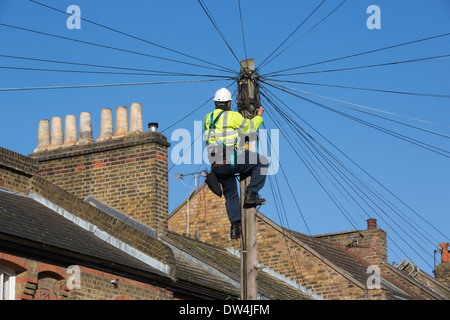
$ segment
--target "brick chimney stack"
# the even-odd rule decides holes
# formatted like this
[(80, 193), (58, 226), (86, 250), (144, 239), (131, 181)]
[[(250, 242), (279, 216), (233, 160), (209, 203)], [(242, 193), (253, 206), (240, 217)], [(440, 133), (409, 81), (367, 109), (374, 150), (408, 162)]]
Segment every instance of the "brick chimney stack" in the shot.
[(371, 218), (367, 220), (367, 229), (363, 230), (349, 231), (317, 236), (317, 238), (322, 238), (331, 241), (345, 250), (372, 265), (380, 265), (387, 262), (387, 245), (386, 232), (378, 227), (376, 219)]
[(438, 245), (441, 249), (441, 263), (449, 263), (450, 261), (450, 253), (448, 249), (448, 248), (450, 245), (448, 242), (446, 243), (439, 243)]
[[(54, 144), (50, 149), (48, 143), (48, 121), (40, 121), (40, 131), (39, 144), (34, 153), (29, 156), (37, 161), (39, 174), (46, 179), (83, 199), (91, 196), (153, 229), (159, 233), (163, 233), (167, 230), (168, 207), (168, 163), (167, 150), (170, 145), (166, 137), (157, 131), (143, 132), (142, 127), (142, 110), (139, 104), (133, 104), (132, 124), (133, 132), (128, 130), (128, 121), (127, 108), (122, 106), (116, 109), (116, 120), (115, 135), (112, 131), (111, 111), (106, 110), (102, 111), (101, 124), (101, 133), (96, 142), (92, 138), (92, 129), (90, 113), (85, 111), (80, 114), (80, 125), (79, 140), (73, 145)], [(56, 125), (55, 135), (57, 144), (61, 142), (61, 128), (57, 120)]]
[(438, 246), (440, 247), (441, 255), (441, 264), (437, 265), (435, 270), (434, 271), (435, 276), (437, 280), (439, 280), (448, 286), (450, 286), (450, 252), (448, 248), (450, 245), (447, 241), (446, 243), (439, 243)]

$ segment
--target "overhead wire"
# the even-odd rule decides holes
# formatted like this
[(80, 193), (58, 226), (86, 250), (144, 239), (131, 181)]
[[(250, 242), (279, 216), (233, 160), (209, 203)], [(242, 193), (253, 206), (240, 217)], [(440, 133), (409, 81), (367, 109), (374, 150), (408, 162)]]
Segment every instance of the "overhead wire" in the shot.
[[(191, 111), (181, 118), (169, 126), (162, 130), (161, 129), (161, 133), (165, 132), (166, 131), (177, 124), (184, 120), (194, 113), (199, 110), (214, 98), (213, 96), (209, 98), (197, 108)], [(227, 89), (236, 83), (234, 81), (224, 88), (228, 88)], [(232, 95), (233, 96), (235, 95), (235, 91)]]
[[(261, 93), (268, 103), (274, 107), (274, 111), (277, 111), (272, 114), (271, 111), (267, 110), (269, 116), (274, 122), (278, 127), (290, 146), (310, 172), (319, 184), (333, 201), (347, 219), (349, 220), (352, 219), (348, 215), (344, 208), (333, 194), (326, 188), (324, 183), (317, 172), (314, 168), (312, 164), (305, 155), (307, 154), (304, 147), (298, 144), (299, 142), (304, 141), (305, 137), (301, 131), (296, 130), (291, 120), (290, 122), (285, 114), (278, 109), (278, 108), (270, 98), (262, 92)], [(290, 139), (286, 134), (286, 132), (294, 133), (297, 132), (298, 139)], [(291, 130), (286, 129), (280, 121), (284, 120), (287, 126), (291, 128)], [(298, 149), (292, 144), (296, 144), (300, 147)], [(354, 227), (355, 225), (355, 221), (351, 222)], [(276, 118), (277, 114), (282, 120)], [(264, 91), (264, 87), (261, 87)], [(303, 150), (304, 153), (300, 152)], [(314, 160), (311, 158), (312, 162)]]
[[(351, 181), (347, 179), (345, 179), (340, 175), (344, 172), (339, 172), (335, 166), (328, 160), (324, 158), (324, 154), (323, 154), (316, 148), (310, 143), (314, 141), (317, 145), (317, 140), (316, 142), (314, 138), (308, 143), (315, 148), (313, 152), (310, 148), (309, 150), (312, 154), (315, 152), (323, 158), (330, 167), (331, 168), (338, 174), (339, 178), (343, 179), (342, 181), (345, 181), (347, 185), (351, 187), (352, 191), (356, 194), (363, 200), (366, 205), (368, 204), (367, 201), (362, 198), (360, 193), (356, 190), (358, 190), (358, 186), (355, 185), (355, 188), (350, 185)], [(374, 200), (369, 198), (365, 195), (369, 201), (373, 202), (376, 207), (388, 217), (388, 216), (378, 204), (376, 204)], [(338, 182), (340, 187), (345, 189), (345, 191), (349, 194), (353, 201), (357, 200), (352, 196), (350, 194), (344, 187), (340, 182)], [(363, 208), (357, 203), (360, 208), (367, 214), (367, 210)], [(397, 226), (399, 228), (403, 231), (404, 231), (402, 227), (398, 225), (395, 221), (393, 221)], [(337, 178), (327, 169), (328, 173), (331, 174), (337, 181)], [(374, 213), (379, 215), (370, 205), (369, 208), (371, 208)], [(413, 237), (412, 240), (417, 243), (418, 246), (421, 247), (421, 244), (416, 242), (416, 241)], [(284, 112), (279, 109), (277, 109), (278, 113), (282, 114)], [(285, 120), (292, 122), (292, 118), (288, 118)], [(393, 229), (393, 230), (402, 240), (402, 237)], [(325, 164), (320, 160), (321, 165), (325, 167)], [(408, 242), (403, 239), (408, 246), (410, 246), (409, 242)], [(277, 108), (272, 102), (271, 105)], [(323, 150), (323, 148), (324, 147), (319, 144), (319, 145)], [(426, 252), (427, 252), (423, 247), (421, 248)], [(416, 250), (415, 249), (411, 247), (412, 250)], [(425, 262), (427, 262), (426, 260), (422, 258)], [(333, 157), (334, 161), (335, 160), (337, 159)], [(408, 235), (410, 234), (408, 233), (404, 232)], [(359, 179), (356, 181), (360, 181)], [(381, 218), (384, 220), (382, 217)], [(400, 247), (399, 248), (401, 251)]]
[[(334, 195), (326, 186), (325, 184), (311, 165), (307, 159), (308, 158), (298, 154), (298, 149), (293, 146), (288, 140), (289, 144), (290, 144), (294, 151), (303, 163), (307, 168), (314, 178), (332, 201), (343, 215), (349, 222), (353, 227), (354, 229), (358, 229), (355, 226), (356, 223), (341, 203)], [(282, 127), (279, 121), (275, 120), (275, 115), (271, 116), (269, 112), (269, 117), (275, 122), (273, 123), (278, 123), (278, 127)], [(268, 103), (276, 108), (276, 106), (270, 99), (265, 96)], [(295, 196), (291, 189), (291, 193), (295, 200)], [(312, 238), (311, 233), (308, 227), (307, 228), (309, 233)], [(313, 241), (313, 244), (316, 245), (316, 241)], [(300, 145), (300, 149), (304, 149), (301, 147)], [(298, 208), (298, 203), (297, 206)]]
[(143, 56), (155, 59), (181, 64), (214, 70), (219, 71), (230, 72), (232, 71), (225, 71), (222, 69), (196, 64), (178, 60), (157, 56), (141, 52), (111, 46), (77, 39), (67, 37), (36, 30), (15, 26), (8, 24), (0, 23), (0, 27), (1, 26), (17, 30), (24, 31), (37, 34), (65, 40), (97, 47), (113, 50), (120, 52), (128, 53), (136, 55)]
[(242, 12), (241, 7), (241, 2), (242, 1), (238, 0), (238, 6), (240, 19), (241, 25), (241, 29), (243, 41), (243, 45), (244, 49), (245, 58), (247, 61), (247, 51), (245, 37), (244, 27), (243, 20)]
[(293, 73), (281, 73), (271, 74), (270, 77), (290, 76), (297, 75), (302, 75), (313, 74), (324, 73), (339, 72), (343, 71), (358, 70), (385, 66), (402, 65), (400, 64), (413, 63), (427, 61), (442, 59), (446, 59), (450, 57), (450, 53), (445, 55), (442, 55), (430, 57), (420, 58), (408, 60), (390, 62), (384, 63), (376, 64), (361, 66), (351, 67), (332, 69), (319, 70), (313, 71), (309, 71)]
[(222, 39), (230, 51), (237, 61), (239, 64), (240, 62), (240, 61), (233, 50), (223, 34), (219, 27), (203, 0), (197, 0), (200, 5), (210, 21), (213, 25), (216, 30), (219, 34)]
[(151, 73), (156, 73), (163, 76), (167, 75), (188, 76), (202, 76), (209, 77), (226, 78), (230, 78), (231, 76), (212, 75), (208, 75), (187, 73), (175, 72), (156, 70), (136, 68), (125, 67), (106, 65), (92, 64), (77, 62), (70, 61), (54, 60), (39, 58), (27, 57), (11, 55), (0, 54), (0, 58), (17, 59), (17, 60), (32, 61), (47, 63), (71, 65), (89, 67), (110, 69), (131, 71), (135, 71)]
[[(295, 249), (291, 250), (288, 240), (294, 241), (295, 237), (292, 233), (292, 230), (289, 226), (289, 222), (287, 218), (286, 211), (279, 187), (278, 182), (275, 175), (274, 177), (270, 176), (268, 178), (271, 191), (276, 211), (280, 221), (280, 224), (284, 231), (283, 236), (286, 248), (287, 254), (291, 262), (295, 276), (294, 280), (301, 286), (304, 276), (302, 270), (302, 266), (299, 260), (298, 255)], [(272, 179), (276, 181), (274, 183)], [(285, 234), (289, 234), (289, 237)]]
[[(292, 196), (298, 211), (301, 216), (310, 237), (312, 242), (312, 245), (318, 255), (319, 258), (323, 263), (328, 273), (330, 273), (329, 267), (325, 261), (323, 256), (317, 246), (316, 240), (312, 238), (312, 235), (307, 222), (306, 221), (298, 202), (297, 197), (294, 193), (284, 170), (280, 162), (279, 165), (285, 179), (287, 185)], [(285, 235), (288, 233), (292, 241), (295, 237), (292, 233), (292, 231), (288, 225), (289, 229), (285, 230)], [(277, 124), (278, 122), (274, 115), (270, 116), (270, 110), (267, 110), (271, 119)], [(337, 287), (343, 299), (345, 298), (340, 288), (335, 283), (336, 289)], [(330, 277), (334, 283), (335, 282), (334, 278), (330, 275)], [(261, 92), (259, 93), (265, 98), (266, 96)], [(294, 253), (296, 260), (297, 258), (296, 252)], [(285, 214), (284, 216), (287, 222), (287, 217)], [(281, 193), (278, 188), (278, 190), (281, 198)], [(301, 157), (301, 161), (305, 163), (303, 159)], [(284, 205), (282, 201), (283, 207), (284, 209)], [(301, 266), (299, 266), (299, 267), (301, 271)], [(295, 149), (293, 150), (297, 153)], [(281, 132), (284, 134), (284, 131)], [(278, 127), (280, 127), (279, 125), (278, 123)]]
[[(324, 136), (312, 126), (294, 110), (287, 105), (276, 96), (272, 96), (285, 106), (289, 111), (300, 119), (317, 134), (322, 138), (342, 155), (352, 164), (360, 170), (391, 196), (392, 196), (404, 206), (413, 213), (424, 222), (438, 233), (444, 238), (448, 238), (448, 236), (444, 235), (441, 231), (437, 229), (432, 225), (425, 219), (404, 202), (388, 189), (369, 173), (354, 161), (346, 154), (339, 148), (328, 139)], [(415, 226), (425, 231), (420, 224)], [(427, 235), (431, 240), (434, 236), (430, 234)], [(401, 212), (401, 209), (397, 209), (397, 211)], [(266, 90), (263, 85), (263, 90)], [(396, 206), (392, 204), (393, 207), (397, 207)], [(407, 216), (405, 213), (404, 215), (406, 218)], [(434, 242), (437, 242), (436, 238)], [(328, 151), (327, 153), (331, 155)], [(322, 148), (321, 144), (319, 144)]]
[[(294, 233), (289, 225), (289, 221), (286, 213), (286, 209), (282, 198), (282, 194), (280, 190), (278, 180), (276, 175), (274, 175), (276, 190), (274, 192), (274, 188), (271, 182), (271, 176), (269, 176), (269, 182), (279, 218), (284, 231), (283, 235), (284, 235), (287, 251), (292, 263), (294, 267), (294, 272), (296, 273), (295, 265), (298, 265), (300, 272), (300, 280), (297, 275), (300, 285), (303, 279), (303, 275), (301, 265), (298, 259), (298, 255), (295, 249), (293, 254), (290, 253), (289, 247), (287, 240), (295, 241), (296, 236), (292, 233)], [(297, 200), (297, 196), (295, 195), (291, 186), (288, 178), (279, 158), (279, 155), (275, 153), (277, 159), (275, 160), (279, 162), (279, 166), (291, 195), (294, 201), (298, 211), (304, 223), (312, 242), (314, 248), (319, 256), (319, 259), (323, 262), (326, 269), (329, 274), (330, 272), (329, 267), (324, 261), (324, 257), (320, 254), (320, 250), (318, 250), (316, 240), (313, 240), (311, 232)], [(345, 299), (344, 295), (340, 289), (336, 284), (333, 278), (330, 273), (330, 277), (336, 286), (338, 288), (342, 298)], [(267, 137), (270, 145), (273, 145), (269, 135)], [(277, 204), (277, 199), (281, 201), (280, 209)], [(263, 97), (267, 99), (265, 95), (261, 91), (260, 93)], [(265, 124), (263, 123), (264, 128), (266, 128)], [(271, 153), (271, 157), (275, 156)], [(295, 260), (292, 257), (294, 254)], [(287, 227), (283, 227), (284, 224)], [(282, 213), (279, 212), (281, 209)], [(289, 237), (286, 236), (288, 233)], [(274, 195), (277, 194), (278, 196)]]
[(324, 0), (317, 6), (316, 6), (314, 10), (297, 26), (281, 43), (264, 59), (257, 68), (258, 70), (262, 68), (265, 64), (266, 61), (282, 46), (299, 30), (320, 7), (324, 4), (326, 0)]
[(174, 84), (189, 83), (209, 82), (216, 81), (222, 81), (222, 79), (204, 79), (202, 80), (195, 80), (173, 81), (167, 81), (149, 82), (127, 83), (117, 83), (103, 84), (81, 85), (72, 85), (56, 86), (34, 87), (29, 87), (7, 88), (0, 88), (0, 92), (15, 91), (41, 90), (62, 89), (90, 88), (109, 87), (131, 86), (148, 85)]
[[(440, 94), (426, 93), (414, 92), (410, 92), (395, 90), (376, 89), (372, 88), (365, 88), (349, 86), (338, 85), (318, 83), (305, 82), (299, 81), (285, 80), (275, 79), (271, 79), (271, 81), (285, 83), (292, 83), (305, 85), (316, 86), (330, 87), (335, 88), (348, 89), (364, 91), (395, 94), (403, 95), (420, 96), (425, 97), (442, 98), (449, 99), (450, 95)], [(260, 78), (264, 80), (266, 78), (262, 77)]]
[(37, 68), (25, 67), (1, 66), (0, 65), (0, 69), (4, 69), (24, 71), (50, 72), (63, 73), (71, 73), (92, 74), (115, 75), (121, 75), (144, 76), (173, 76), (196, 77), (216, 78), (225, 79), (231, 79), (231, 77), (227, 77), (211, 75), (192, 74), (182, 73), (168, 73), (164, 74), (160, 73), (121, 72), (101, 71), (78, 70), (60, 69)]
[[(442, 125), (444, 124), (424, 120), (392, 112), (371, 107), (366, 106), (361, 104), (354, 103), (340, 99), (330, 97), (309, 92), (303, 90), (299, 90), (299, 92), (325, 100), (338, 102), (338, 103), (350, 105), (364, 109), (365, 109), (401, 118), (430, 125), (440, 126), (441, 127), (450, 128), (450, 126)], [(437, 135), (445, 136), (446, 137), (447, 135), (437, 132), (431, 132)], [(417, 128), (420, 129), (422, 128)]]
[(450, 33), (446, 33), (442, 34), (406, 42), (370, 50), (357, 53), (336, 58), (325, 60), (317, 62), (290, 68), (280, 70), (264, 74), (265, 76), (269, 76), (273, 74), (280, 74), (278, 73), (294, 70), (323, 64), (347, 59), (365, 55), (368, 54), (374, 53), (401, 47), (426, 41), (433, 40), (446, 37), (450, 35)]
[[(148, 192), (139, 202), (132, 211), (128, 214), (124, 220), (120, 222), (120, 224), (116, 226), (116, 228), (103, 243), (103, 244), (107, 242), (127, 220), (131, 218), (134, 213), (150, 195), (155, 189), (159, 184), (163, 177), (156, 181), (155, 187)], [(161, 133), (167, 130), (188, 117), (190, 115), (197, 111), (204, 106), (213, 98), (209, 98), (205, 102), (188, 114), (179, 119), (161, 131)], [(197, 140), (202, 136), (203, 136), (204, 130), (203, 130), (194, 140), (190, 145), (186, 151), (190, 150)], [(177, 161), (173, 163), (171, 167), (168, 169), (167, 176), (171, 170), (175, 167), (182, 158), (181, 156)], [(227, 88), (231, 86), (234, 82), (227, 87)]]
[(296, 89), (297, 92), (314, 97), (318, 99), (328, 101), (334, 104), (354, 111), (372, 116), (381, 119), (414, 129), (447, 139), (450, 139), (450, 135), (430, 130), (403, 122), (402, 122), (382, 116), (373, 113), (348, 106), (351, 105), (359, 107), (365, 109), (372, 110), (391, 115), (394, 115), (398, 117), (406, 118), (410, 120), (418, 121), (429, 124), (437, 125), (445, 127), (450, 128), (450, 127), (436, 123), (422, 120), (420, 119), (408, 117), (378, 109), (370, 108), (360, 104), (357, 104), (316, 94), (302, 90)]
[[(290, 240), (295, 238), (292, 232), (287, 215), (285, 206), (280, 189), (276, 173), (275, 175), (268, 174), (268, 178), (275, 207), (281, 225), (284, 230), (284, 234), (288, 233), (291, 239)], [(302, 280), (304, 280), (301, 264), (299, 261), (296, 249), (292, 254), (288, 242), (288, 237), (284, 236), (287, 252), (293, 266), (294, 270), (294, 274), (296, 274), (297, 282), (300, 284)], [(284, 170), (281, 165), (278, 154), (271, 153), (271, 158), (276, 157), (276, 161), (278, 162), (284, 176), (287, 184), (290, 188), (289, 182), (286, 177)], [(267, 135), (269, 145), (273, 145), (269, 135)], [(297, 266), (300, 272), (300, 276), (297, 275)], [(262, 126), (267, 130), (264, 121)], [(300, 208), (299, 207), (299, 211), (302, 216)], [(274, 182), (271, 181), (273, 177)]]
[[(344, 0), (327, 15), (306, 32), (299, 38), (292, 43), (287, 47), (280, 52), (275, 56), (264, 64), (262, 62), (258, 69), (260, 69), (265, 66), (266, 66), (275, 59), (300, 40), (305, 36), (312, 31), (322, 23), (328, 18), (335, 12), (345, 3), (348, 1)], [(317, 9), (326, 1), (324, 1), (315, 9)], [(314, 10), (313, 14), (316, 11)]]
[[(344, 154), (346, 157), (348, 159), (355, 165), (360, 169), (378, 184), (382, 186), (388, 193), (392, 195), (400, 202), (404, 205), (410, 210), (423, 220), (425, 220), (416, 212), (409, 207), (402, 201), (391, 192), (384, 186), (381, 184), (374, 178), (359, 166), (353, 161), (352, 160), (348, 158), (348, 156)], [(388, 207), (394, 211), (399, 210), (395, 205), (391, 204), (392, 205)], [(287, 106), (291, 112), (297, 115), (297, 117), (301, 117), (293, 110)], [(416, 232), (420, 233), (420, 231), (418, 231), (416, 227), (412, 226), (415, 230)], [(341, 154), (343, 152), (337, 148), (337, 147), (333, 145)], [(433, 227), (434, 229), (444, 236), (444, 235), (435, 228)], [(316, 133), (320, 134), (318, 131), (313, 128), (316, 132)], [(425, 240), (428, 240), (428, 237), (424, 237)], [(322, 134), (321, 136), (325, 139), (326, 139)], [(431, 226), (428, 222), (427, 224)], [(420, 228), (420, 225), (417, 226)], [(330, 144), (329, 140), (327, 140)], [(358, 181), (360, 181), (359, 178)]]
[[(261, 92), (261, 93), (266, 100), (274, 109), (279, 116), (284, 118), (286, 125), (292, 129), (286, 130), (280, 120), (275, 120), (275, 112), (273, 115), (268, 109), (267, 111), (270, 118), (277, 124), (278, 128), (281, 128), (280, 131), (297, 156), (302, 162), (311, 174), (329, 197), (339, 209), (344, 216), (352, 225), (356, 230), (356, 223), (348, 213), (345, 208), (331, 190), (327, 188), (325, 183), (320, 176), (316, 170), (313, 165), (315, 159), (309, 158), (305, 148), (301, 145), (299, 143), (305, 139), (305, 137), (302, 132), (297, 130), (294, 126), (293, 122), (286, 119), (286, 115), (280, 111), (273, 101)], [(286, 132), (295, 133), (297, 132), (298, 139), (289, 139)], [(336, 188), (338, 192), (342, 191), (338, 188)], [(295, 144), (298, 146), (297, 148), (293, 145)], [(321, 167), (317, 166), (321, 171)], [(264, 87), (261, 87), (264, 91)]]
[(308, 102), (325, 109), (357, 122), (373, 128), (379, 131), (387, 134), (420, 147), (445, 157), (450, 158), (450, 151), (434, 146), (424, 142), (404, 135), (386, 128), (380, 126), (350, 115), (309, 99), (290, 91), (299, 91), (296, 89), (266, 82), (264, 82), (268, 85), (282, 91)]
[[(379, 49), (364, 53), (348, 56), (344, 58), (340, 58), (329, 60), (327, 61), (314, 64), (315, 65), (338, 60), (345, 59), (351, 57), (374, 52), (385, 50), (388, 48), (392, 48), (396, 47), (401, 46), (401, 45), (395, 45), (397, 46), (393, 46), (382, 49)], [(190, 82), (194, 82), (192, 81), (181, 81), (177, 82), (173, 81), (175, 82), (161, 82), (147, 83), (125, 84), (115, 84), (97, 85), (100, 86), (123, 85), (135, 85), (152, 84), (175, 83)], [(418, 41), (407, 43), (408, 44), (416, 43), (418, 42), (427, 40), (432, 39), (443, 36), (447, 35), (449, 34), (445, 34), (445, 35), (438, 36), (420, 40)], [(188, 116), (200, 108), (209, 101), (212, 99), (209, 99), (202, 105), (198, 108), (188, 114)], [(236, 55), (234, 55), (234, 53), (231, 49), (226, 40), (223, 38), (224, 40), (235, 57), (237, 59)], [(38, 89), (40, 88), (21, 88), (24, 90), (31, 90)], [(268, 74), (268, 75), (275, 76), (279, 76), (279, 74), (273, 73), (272, 74)], [(245, 45), (245, 38), (243, 33), (244, 45), (244, 49), (246, 52)], [(332, 71), (328, 71), (324, 70), (326, 71), (317, 71), (317, 73), (322, 72), (332, 72)], [(11, 88), (9, 89), (16, 90), (22, 90), (19, 88)], [(241, 17), (241, 24), (242, 30), (243, 32), (242, 19), (242, 15)], [(30, 0), (32, 2), (39, 4), (41, 4), (36, 1)], [(215, 27), (217, 27), (216, 26), (215, 22), (211, 21)], [(303, 66), (299, 67), (293, 68), (295, 69), (305, 67)], [(369, 90), (367, 89), (359, 88), (357, 89), (364, 90)], [(282, 70), (282, 71), (293, 70), (291, 69), (287, 69), (286, 70)], [(92, 87), (88, 85), (89, 86), (80, 86), (83, 87)], [(71, 87), (80, 87), (78, 86), (68, 86)], [(355, 69), (353, 68), (349, 68), (348, 70)], [(438, 96), (441, 97), (449, 97), (447, 96)], [(218, 30), (219, 34), (221, 34), (222, 33)], [(207, 14), (210, 19), (211, 20), (211, 17)], [(371, 66), (365, 66), (368, 67), (373, 67)], [(390, 92), (393, 93), (398, 93), (396, 92)], [(405, 94), (410, 94), (408, 93), (402, 93)], [(333, 71), (338, 71), (339, 70), (335, 70)], [(198, 80), (201, 81), (205, 81), (203, 80)], [(56, 88), (60, 88), (58, 87), (53, 87)], [(239, 0), (239, 4), (240, 6), (240, 2)], [(405, 44), (401, 44), (403, 45), (407, 45)], [(321, 84), (317, 84), (315, 85), (319, 85)], [(269, 62), (272, 61), (271, 59)], [(362, 68), (364, 67), (359, 67)], [(232, 69), (227, 69), (230, 70)], [(215, 80), (210, 80), (213, 81)]]
[[(99, 23), (92, 20), (81, 17), (75, 17), (77, 18), (97, 26), (114, 32), (134, 39), (168, 51), (181, 55), (211, 65), (218, 67), (224, 70), (229, 70), (227, 71), (235, 72), (233, 70), (219, 65), (187, 54), (167, 47), (133, 35), (105, 25)], [(64, 11), (59, 9), (43, 3), (33, 0), (28, 0), (31, 2), (36, 4), (67, 15), (72, 15)]]
[[(141, 198), (139, 202), (134, 208), (124, 219), (119, 221), (119, 223), (107, 238), (103, 240), (103, 242), (99, 245), (98, 249), (99, 249), (103, 246), (114, 236), (121, 226), (123, 226), (133, 215), (136, 211), (144, 202), (154, 191), (156, 189), (163, 178), (164, 177), (162, 177), (155, 181), (155, 185), (145, 196)], [(199, 137), (203, 135), (203, 131), (199, 136), (196, 137), (189, 147), (189, 149), (192, 147)], [(167, 174), (169, 174), (172, 169), (178, 164), (175, 161), (169, 169), (168, 168)], [(144, 252), (141, 252), (137, 259), (141, 258), (140, 257)], [(180, 156), (179, 160), (182, 159)]]
[[(127, 214), (125, 218), (119, 222), (119, 223), (102, 243), (99, 248), (107, 243), (114, 235), (118, 231), (120, 227), (124, 225), (128, 219), (132, 218), (133, 215), (136, 211), (144, 202), (154, 191), (158, 186), (160, 182), (164, 179), (164, 176), (157, 179), (155, 179), (155, 186), (147, 193), (140, 199), (138, 203), (129, 214)], [(204, 130), (195, 138), (186, 151), (190, 150), (195, 143), (199, 138), (203, 136)], [(182, 158), (181, 156), (176, 162), (174, 162), (167, 172), (167, 176), (171, 171), (178, 163)], [(176, 124), (188, 116), (184, 116), (183, 118), (178, 120), (167, 128), (165, 130)], [(207, 103), (203, 103), (201, 106), (196, 109), (197, 110), (205, 105)], [(138, 258), (144, 253), (142, 252), (137, 258)], [(209, 101), (210, 99), (206, 100)]]

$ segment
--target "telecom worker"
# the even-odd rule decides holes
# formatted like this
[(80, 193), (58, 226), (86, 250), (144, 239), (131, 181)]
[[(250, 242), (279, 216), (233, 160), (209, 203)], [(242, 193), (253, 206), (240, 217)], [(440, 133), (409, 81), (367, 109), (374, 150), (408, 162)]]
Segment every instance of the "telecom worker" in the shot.
[(231, 227), (230, 235), (232, 239), (240, 239), (241, 229), (241, 210), (236, 178), (236, 173), (243, 179), (248, 176), (252, 177), (245, 191), (244, 206), (256, 206), (264, 204), (265, 200), (260, 198), (258, 193), (264, 186), (267, 172), (268, 160), (254, 151), (248, 150), (242, 140), (246, 137), (256, 137), (256, 132), (263, 121), (264, 108), (261, 107), (255, 111), (255, 116), (251, 119), (245, 119), (239, 112), (230, 111), (232, 96), (229, 90), (222, 88), (216, 92), (214, 97), (215, 105), (215, 110), (207, 115), (204, 120), (205, 137), (209, 160), (212, 166), (211, 170), (221, 185), (226, 202), (226, 208)]

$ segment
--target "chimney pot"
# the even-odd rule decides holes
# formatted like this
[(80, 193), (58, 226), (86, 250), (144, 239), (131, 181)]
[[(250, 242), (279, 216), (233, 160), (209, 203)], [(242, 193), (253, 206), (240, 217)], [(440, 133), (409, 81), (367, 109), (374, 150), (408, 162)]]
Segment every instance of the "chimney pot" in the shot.
[(376, 219), (368, 219), (367, 222), (367, 228), (368, 230), (372, 229), (376, 229), (377, 227)]
[(37, 148), (33, 151), (36, 152), (45, 151), (50, 144), (50, 127), (49, 120), (45, 119), (41, 120), (39, 120), (38, 131), (38, 143)]
[(63, 147), (65, 147), (75, 145), (78, 139), (78, 135), (76, 123), (76, 116), (74, 115), (66, 115), (65, 120), (65, 141), (63, 145)]
[(112, 110), (108, 108), (105, 108), (101, 110), (101, 118), (100, 131), (100, 135), (97, 140), (98, 141), (103, 141), (111, 139), (113, 135), (113, 129), (112, 114)]
[(447, 241), (446, 243), (439, 243), (438, 245), (441, 249), (441, 263), (450, 263), (450, 253), (448, 249), (448, 248), (450, 245)]
[(140, 133), (144, 132), (143, 127), (142, 109), (142, 105), (139, 103), (132, 103), (130, 109), (130, 133)]
[(113, 138), (120, 138), (124, 136), (128, 133), (128, 121), (127, 108), (123, 106), (120, 106), (116, 108), (116, 132)]
[(158, 127), (158, 123), (154, 122), (150, 123), (148, 123), (148, 128), (149, 128), (151, 132), (156, 132)]
[(50, 150), (54, 150), (62, 146), (63, 140), (62, 119), (61, 117), (53, 117), (51, 120), (51, 143), (48, 147), (47, 149)]
[(89, 143), (94, 141), (93, 138), (91, 116), (90, 112), (81, 112), (80, 115), (80, 138), (77, 143), (77, 145), (79, 145)]

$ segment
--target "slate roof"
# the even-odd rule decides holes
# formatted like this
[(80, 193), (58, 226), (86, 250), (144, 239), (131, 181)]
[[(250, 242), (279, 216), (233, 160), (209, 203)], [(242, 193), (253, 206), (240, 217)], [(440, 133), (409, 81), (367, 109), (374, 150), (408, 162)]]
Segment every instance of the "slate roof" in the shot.
[[(172, 247), (176, 261), (175, 276), (178, 286), (185, 286), (187, 285), (196, 286), (197, 290), (204, 288), (210, 295), (214, 292), (220, 293), (216, 297), (223, 299), (237, 299), (240, 294), (240, 258), (226, 250), (167, 230), (167, 235), (159, 235), (160, 240)], [(263, 271), (257, 276), (258, 288), (258, 292), (268, 299), (291, 300), (298, 300), (311, 299), (311, 297), (288, 284)], [(128, 216), (104, 204), (92, 197), (90, 197), (85, 200), (105, 212), (113, 216), (117, 219), (146, 233), (154, 234), (155, 231), (145, 226)]]
[[(367, 266), (345, 251), (332, 244), (332, 243), (323, 239), (318, 239), (312, 236), (308, 236), (294, 231), (289, 230), (288, 232), (295, 237), (301, 242), (307, 245), (319, 254), (322, 258), (327, 260), (335, 265), (357, 281), (364, 285), (366, 285), (368, 278), (371, 274), (367, 273)], [(381, 285), (386, 289), (389, 300), (395, 300), (412, 299), (412, 297), (397, 286), (387, 280), (382, 278), (381, 281)]]
[(62, 250), (69, 256), (73, 255), (80, 259), (84, 258), (88, 261), (94, 260), (98, 262), (102, 261), (107, 265), (123, 266), (128, 269), (130, 268), (152, 274), (160, 277), (169, 279), (168, 275), (135, 258), (107, 243), (90, 232), (80, 227), (44, 205), (27, 196), (2, 189), (0, 189), (0, 239), (19, 243), (34, 244), (38, 247), (48, 251), (59, 252)]
[[(230, 278), (235, 282), (240, 283), (240, 258), (222, 248), (180, 235), (174, 232), (168, 232), (166, 236), (160, 238), (161, 239), (190, 255), (192, 258), (200, 260), (205, 264), (213, 268), (225, 276)], [(294, 287), (270, 275), (263, 270), (257, 275), (258, 293), (269, 299), (276, 300), (309, 300), (313, 298)], [(208, 285), (217, 290), (226, 292), (237, 295), (239, 294), (239, 287), (230, 285), (230, 284), (223, 286), (223, 280), (215, 281), (202, 276), (201, 280), (204, 285)], [(176, 268), (180, 278), (186, 279), (192, 276), (194, 270), (185, 270)]]

